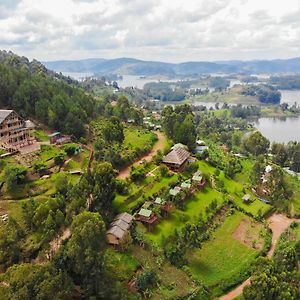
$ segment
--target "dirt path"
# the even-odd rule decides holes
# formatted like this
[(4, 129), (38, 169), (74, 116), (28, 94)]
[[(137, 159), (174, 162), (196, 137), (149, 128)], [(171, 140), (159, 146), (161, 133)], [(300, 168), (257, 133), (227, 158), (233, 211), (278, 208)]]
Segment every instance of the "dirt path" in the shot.
[(70, 237), (71, 233), (70, 229), (68, 228), (66, 228), (62, 234), (63, 235), (61, 235), (52, 241), (50, 243), (50, 251), (51, 255), (57, 252), (64, 241)]
[[(299, 222), (300, 220), (294, 219), (290, 219), (285, 216), (281, 214), (273, 214), (272, 216), (268, 218), (269, 226), (271, 229), (273, 234), (272, 235), (272, 240), (271, 247), (267, 255), (267, 257), (271, 257), (273, 256), (276, 245), (276, 244), (280, 236), (290, 225), (293, 221), (295, 221)], [(220, 297), (220, 300), (230, 300), (235, 298), (242, 294), (244, 287), (250, 284), (251, 282), (251, 278), (248, 278), (247, 280), (224, 296)]]
[(285, 216), (281, 214), (274, 214), (268, 219), (269, 225), (269, 226), (271, 229), (273, 234), (272, 237), (272, 242), (271, 247), (267, 255), (268, 257), (272, 257), (272, 256), (274, 253), (275, 247), (278, 240), (280, 236), (290, 225), (293, 221), (295, 221), (299, 222), (299, 220), (295, 219), (290, 219)]
[(151, 151), (141, 157), (132, 164), (123, 169), (118, 173), (117, 178), (124, 179), (125, 179), (130, 176), (130, 173), (132, 165), (136, 165), (143, 160), (147, 161), (151, 161), (151, 160), (157, 153), (160, 149), (161, 151), (164, 149), (165, 141), (165, 137), (163, 133), (161, 132), (155, 132), (158, 138), (158, 140), (155, 144)]

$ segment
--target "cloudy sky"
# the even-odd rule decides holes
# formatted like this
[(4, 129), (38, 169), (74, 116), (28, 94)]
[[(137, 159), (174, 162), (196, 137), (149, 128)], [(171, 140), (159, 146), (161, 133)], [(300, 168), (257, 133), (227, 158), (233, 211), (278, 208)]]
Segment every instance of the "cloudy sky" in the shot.
[(179, 62), (192, 60), (257, 59), (286, 58), (300, 56), (300, 0), (138, 0), (0, 0), (0, 49), (11, 50), (19, 54), (40, 60), (77, 59), (95, 57), (111, 58), (122, 57), (131, 57), (150, 60), (162, 60), (170, 62)]

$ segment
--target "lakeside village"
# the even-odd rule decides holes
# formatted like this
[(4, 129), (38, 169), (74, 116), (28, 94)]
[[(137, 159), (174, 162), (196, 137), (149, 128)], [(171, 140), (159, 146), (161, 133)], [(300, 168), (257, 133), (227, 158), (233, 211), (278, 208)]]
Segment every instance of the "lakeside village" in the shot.
[[(210, 181), (208, 174), (203, 174), (202, 170), (196, 170), (193, 174), (181, 181), (179, 180), (172, 183), (168, 189), (164, 190), (161, 194), (156, 193), (157, 197), (152, 197), (149, 201), (145, 201), (137, 211), (133, 215), (128, 212), (123, 212), (116, 216), (107, 232), (108, 243), (118, 249), (122, 249), (122, 243), (128, 240), (128, 235), (133, 221), (139, 221), (151, 232), (159, 221), (159, 219), (168, 217), (172, 212), (175, 205), (181, 202), (185, 202), (197, 192), (203, 190), (207, 181)], [(0, 159), (20, 154), (24, 157), (29, 156), (33, 153), (39, 152), (44, 145), (52, 145), (59, 149), (71, 143), (71, 137), (57, 132), (52, 132), (44, 136), (44, 141), (41, 141), (35, 134), (36, 125), (30, 120), (25, 120), (13, 110), (0, 110), (0, 148), (2, 152)], [(162, 164), (168, 167), (169, 171), (165, 171), (171, 176), (181, 174), (185, 169), (188, 164), (194, 164), (197, 160), (195, 154), (200, 155), (209, 149), (209, 148), (203, 140), (197, 140), (194, 152), (190, 153), (187, 146), (180, 143), (172, 145), (170, 152), (163, 156), (162, 160)], [(271, 194), (267, 186), (268, 180), (272, 173), (272, 165), (267, 165), (264, 172), (261, 175), (261, 184), (255, 189), (251, 188), (251, 193), (245, 193), (241, 198), (244, 204), (252, 203), (256, 199), (268, 205), (271, 203), (266, 197)], [(148, 130), (161, 131), (162, 127), (160, 123), (161, 115), (157, 112), (153, 112), (151, 117), (147, 116), (143, 118), (144, 127)], [(71, 168), (68, 173), (74, 175), (79, 175), (83, 174), (84, 170)], [(50, 178), (51, 170), (39, 173), (41, 179), (46, 179)], [(73, 153), (78, 155), (86, 146), (77, 144)], [(224, 153), (230, 152), (227, 146), (222, 145), (221, 148)], [(126, 124), (134, 124), (134, 119), (128, 119)], [(7, 220), (8, 214), (1, 215), (2, 220)], [(91, 200), (87, 199), (87, 207), (91, 206)], [(233, 155), (239, 158), (244, 156), (238, 153)], [(150, 170), (146, 176), (155, 176)], [(138, 164), (144, 164), (145, 160), (141, 159)], [(73, 158), (68, 158), (67, 163), (71, 162)], [(58, 170), (64, 172), (64, 168)], [(89, 160), (91, 156), (89, 152)]]
[[(159, 274), (161, 288), (155, 288), (156, 296), (168, 299), (179, 296), (186, 296), (202, 288), (195, 280), (203, 283), (213, 295), (219, 296), (225, 293), (246, 278), (249, 274), (250, 266), (259, 255), (266, 254), (274, 242), (270, 236), (268, 227), (264, 221), (274, 211), (277, 204), (272, 195), (278, 196), (277, 189), (285, 176), (292, 176), (287, 173), (278, 175), (278, 168), (272, 161), (272, 156), (268, 157), (259, 165), (246, 155), (231, 150), (223, 143), (218, 145), (198, 135), (194, 149), (179, 142), (173, 142), (166, 136), (163, 120), (164, 116), (159, 113), (144, 110), (141, 124), (137, 125), (135, 120), (129, 118), (121, 124), (124, 135), (122, 143), (118, 144), (124, 156), (122, 165), (116, 179), (117, 191), (112, 203), (113, 217), (107, 222), (106, 237), (112, 256), (120, 260), (121, 267), (126, 274), (120, 279), (130, 292), (145, 292), (138, 288), (139, 277), (135, 272), (147, 273), (148, 265)], [(93, 161), (99, 157), (103, 157), (102, 149), (97, 143), (100, 131), (106, 133), (102, 120), (91, 123), (92, 138), (93, 144), (72, 141), (72, 137), (38, 125), (33, 121), (24, 119), (13, 110), (0, 110), (0, 164), (6, 166), (19, 165), (13, 171), (15, 176), (10, 182), (3, 168), (1, 172), (0, 193), (1, 204), (0, 217), (5, 224), (11, 216), (22, 225), (25, 203), (32, 200), (38, 203), (48, 203), (58, 190), (66, 194), (65, 188), (80, 181), (86, 172), (92, 172)], [(54, 234), (50, 243), (45, 241), (42, 232), (35, 236), (31, 235), (25, 238), (22, 251), (23, 261), (38, 264), (44, 261), (49, 261), (72, 233), (64, 224), (54, 228), (62, 234)], [(279, 209), (295, 216), (300, 216), (299, 192), (296, 188), (290, 205), (285, 204)], [(96, 194), (90, 194), (86, 200), (85, 209), (92, 210)], [(169, 262), (153, 263), (163, 250)], [(173, 273), (175, 277), (169, 283), (167, 271)], [(298, 181), (293, 177), (292, 183), (298, 187)], [(219, 264), (224, 264), (224, 271), (219, 271)], [(47, 212), (41, 224), (49, 217)], [(210, 267), (209, 271), (202, 266), (206, 264)], [(234, 245), (233, 255), (229, 244)], [(234, 276), (229, 271), (234, 267)], [(285, 222), (286, 227), (292, 222)], [(236, 260), (241, 263), (236, 267)]]

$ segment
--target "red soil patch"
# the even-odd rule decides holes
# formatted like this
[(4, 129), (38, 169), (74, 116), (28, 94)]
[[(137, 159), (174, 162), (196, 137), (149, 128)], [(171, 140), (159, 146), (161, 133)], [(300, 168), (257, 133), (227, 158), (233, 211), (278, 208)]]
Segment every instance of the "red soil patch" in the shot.
[[(259, 235), (259, 231), (257, 231), (258, 224), (256, 224), (256, 223), (246, 219), (242, 219), (239, 225), (235, 231), (232, 235), (233, 238), (239, 241), (250, 248), (261, 250), (263, 246), (263, 242), (260, 237)], [(253, 243), (255, 240), (255, 248), (253, 244)]]

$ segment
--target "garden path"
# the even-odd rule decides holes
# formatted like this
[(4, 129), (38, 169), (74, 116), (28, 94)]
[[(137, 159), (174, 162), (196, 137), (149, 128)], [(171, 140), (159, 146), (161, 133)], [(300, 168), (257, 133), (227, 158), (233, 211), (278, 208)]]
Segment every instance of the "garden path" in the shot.
[(145, 161), (151, 161), (154, 156), (159, 152), (157, 151), (163, 151), (165, 146), (165, 141), (166, 139), (163, 133), (161, 132), (155, 132), (158, 138), (158, 140), (155, 144), (153, 148), (146, 154), (141, 157), (133, 163), (123, 169), (118, 173), (117, 178), (121, 179), (125, 179), (129, 177), (130, 175), (131, 167), (134, 165), (138, 165), (140, 162)]

